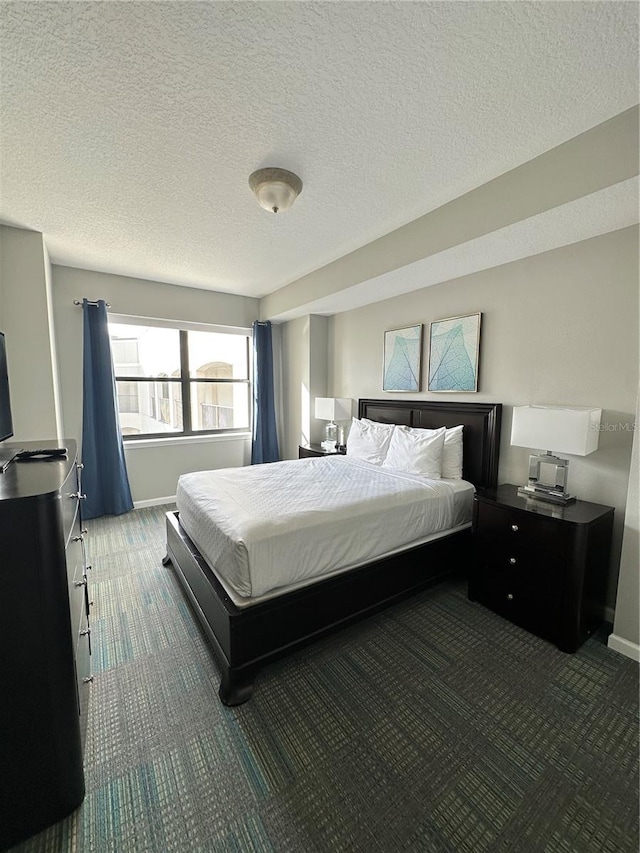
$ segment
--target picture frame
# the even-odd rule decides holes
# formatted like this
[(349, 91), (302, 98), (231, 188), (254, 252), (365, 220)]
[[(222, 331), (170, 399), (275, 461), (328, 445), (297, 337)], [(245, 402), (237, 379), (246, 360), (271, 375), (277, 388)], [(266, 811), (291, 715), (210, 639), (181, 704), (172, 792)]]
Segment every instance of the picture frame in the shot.
[(385, 331), (384, 336), (383, 391), (396, 392), (416, 392), (420, 390), (421, 378), (421, 365), (423, 324), (417, 324), (411, 326)]
[(480, 345), (481, 312), (433, 321), (430, 325), (429, 346), (428, 391), (438, 393), (445, 392), (450, 393), (477, 392), (478, 388), (479, 357)]

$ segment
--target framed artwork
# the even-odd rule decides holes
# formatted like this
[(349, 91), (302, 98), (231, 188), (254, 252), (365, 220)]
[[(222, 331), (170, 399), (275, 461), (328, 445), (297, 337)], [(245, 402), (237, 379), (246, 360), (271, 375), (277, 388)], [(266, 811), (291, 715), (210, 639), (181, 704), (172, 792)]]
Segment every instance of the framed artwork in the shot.
[(420, 390), (420, 377), (422, 342), (422, 324), (404, 328), (386, 331), (384, 337), (384, 352), (383, 391), (404, 391), (415, 392)]
[(481, 313), (433, 321), (430, 325), (429, 350), (428, 392), (476, 392), (478, 388), (478, 373)]

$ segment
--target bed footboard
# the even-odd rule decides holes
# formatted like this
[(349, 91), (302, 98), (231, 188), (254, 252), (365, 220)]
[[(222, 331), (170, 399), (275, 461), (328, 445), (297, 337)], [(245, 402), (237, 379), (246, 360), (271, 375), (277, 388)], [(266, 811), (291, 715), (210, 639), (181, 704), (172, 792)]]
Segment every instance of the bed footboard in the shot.
[(167, 554), (163, 562), (171, 562), (189, 601), (213, 648), (221, 674), (220, 699), (226, 705), (239, 705), (251, 697), (254, 677), (263, 666), (279, 657), (366, 616), (374, 613), (445, 578), (466, 568), (471, 531), (464, 530), (334, 577), (249, 607), (239, 609), (232, 601), (209, 566), (181, 526), (178, 513), (170, 511), (167, 515)]

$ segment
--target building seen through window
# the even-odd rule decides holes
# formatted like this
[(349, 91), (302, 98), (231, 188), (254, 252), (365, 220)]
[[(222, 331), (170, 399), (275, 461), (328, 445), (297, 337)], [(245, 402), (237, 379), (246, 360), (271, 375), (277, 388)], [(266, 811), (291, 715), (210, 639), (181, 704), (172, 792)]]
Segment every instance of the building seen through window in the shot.
[(118, 323), (109, 323), (121, 430), (124, 438), (155, 436), (162, 434), (192, 434), (249, 429), (250, 418), (249, 334), (230, 334)]

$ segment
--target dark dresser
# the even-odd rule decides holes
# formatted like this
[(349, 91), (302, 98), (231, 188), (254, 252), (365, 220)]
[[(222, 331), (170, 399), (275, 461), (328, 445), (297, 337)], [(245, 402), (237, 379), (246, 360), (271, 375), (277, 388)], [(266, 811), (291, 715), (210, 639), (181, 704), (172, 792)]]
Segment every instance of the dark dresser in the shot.
[(602, 621), (605, 602), (614, 510), (610, 507), (579, 500), (564, 507), (519, 496), (515, 485), (505, 484), (476, 494), (473, 515), (473, 558), (469, 582), (469, 597), (535, 634), (550, 641), (566, 652), (575, 652)]
[(36, 459), (12, 462), (0, 478), (0, 848), (10, 846), (70, 814), (84, 798), (83, 750), (90, 680), (90, 646), (89, 603), (84, 535), (81, 526), (81, 487), (76, 445), (73, 440), (20, 443), (22, 448), (67, 446), (69, 455), (60, 459)]

